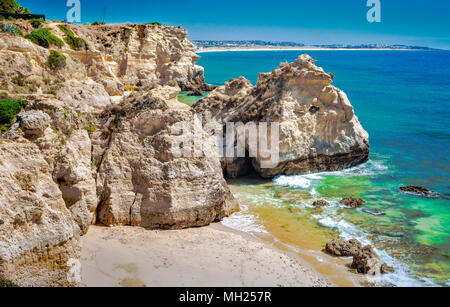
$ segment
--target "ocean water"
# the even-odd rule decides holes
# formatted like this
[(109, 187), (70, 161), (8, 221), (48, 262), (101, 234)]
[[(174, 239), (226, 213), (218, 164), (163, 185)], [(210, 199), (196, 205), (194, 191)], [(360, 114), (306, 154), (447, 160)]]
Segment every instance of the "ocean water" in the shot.
[[(374, 244), (383, 261), (396, 267), (396, 273), (380, 276), (375, 282), (386, 285), (403, 286), (450, 286), (450, 51), (307, 51), (326, 72), (333, 72), (335, 76), (334, 85), (346, 92), (363, 127), (369, 132), (371, 149), (370, 162), (345, 171), (277, 177), (273, 180), (264, 180), (254, 177), (243, 178), (231, 182), (233, 191), (240, 199), (245, 200), (242, 212), (224, 220), (225, 224), (250, 232), (259, 233), (270, 233), (281, 241), (306, 249), (319, 249), (329, 240), (336, 237), (348, 239), (356, 237), (364, 243)], [(220, 85), (232, 78), (243, 76), (255, 84), (259, 72), (267, 72), (277, 67), (280, 62), (291, 62), (304, 52), (296, 51), (232, 52), (203, 53), (198, 64), (204, 67), (207, 82)], [(405, 185), (422, 185), (438, 193), (433, 197), (421, 197), (400, 192), (399, 187)], [(363, 208), (353, 210), (345, 209), (337, 202), (345, 196), (360, 196), (368, 202)], [(311, 204), (316, 199), (327, 199), (332, 206), (322, 209), (314, 208)], [(379, 217), (372, 214), (376, 209), (387, 214)]]

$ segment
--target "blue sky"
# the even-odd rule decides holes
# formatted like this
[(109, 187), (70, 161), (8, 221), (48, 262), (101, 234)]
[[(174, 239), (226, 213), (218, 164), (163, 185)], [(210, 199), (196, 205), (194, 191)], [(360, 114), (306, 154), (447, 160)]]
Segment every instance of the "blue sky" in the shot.
[[(81, 0), (82, 22), (90, 22), (103, 19), (103, 9), (106, 4), (106, 21), (111, 23), (124, 22), (134, 22), (138, 23), (156, 21), (171, 25), (179, 25), (188, 29), (190, 39), (230, 40), (253, 39), (301, 42), (307, 44), (319, 44), (342, 43), (354, 44), (363, 43), (408, 44), (450, 49), (450, 0), (381, 0), (381, 23), (367, 23), (366, 14), (369, 9), (366, 5), (367, 0), (231, 0), (222, 1), (210, 0), (172, 0), (168, 1), (158, 0), (145, 1), (139, 0)], [(22, 5), (27, 7), (34, 13), (45, 13), (49, 19), (64, 20), (67, 13), (66, 0), (18, 0)]]

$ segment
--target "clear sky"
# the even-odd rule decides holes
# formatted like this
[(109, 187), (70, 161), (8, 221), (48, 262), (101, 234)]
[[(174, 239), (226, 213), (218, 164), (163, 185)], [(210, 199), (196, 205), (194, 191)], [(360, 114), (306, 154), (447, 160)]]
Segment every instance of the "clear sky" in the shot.
[[(349, 44), (372, 43), (420, 45), (439, 48), (450, 49), (450, 0), (381, 0), (381, 23), (369, 23), (365, 17), (369, 9), (366, 5), (367, 0), (198, 0), (81, 0), (81, 23), (103, 20), (103, 10), (106, 5), (106, 21), (110, 23), (125, 22), (134, 22), (139, 23), (157, 21), (170, 25), (179, 25), (188, 29), (190, 39), (223, 40), (258, 39), (265, 40), (301, 42), (307, 44), (321, 44), (344, 43)], [(29, 8), (34, 13), (45, 13), (49, 19), (65, 20), (67, 11), (66, 0), (18, 0), (22, 5)]]

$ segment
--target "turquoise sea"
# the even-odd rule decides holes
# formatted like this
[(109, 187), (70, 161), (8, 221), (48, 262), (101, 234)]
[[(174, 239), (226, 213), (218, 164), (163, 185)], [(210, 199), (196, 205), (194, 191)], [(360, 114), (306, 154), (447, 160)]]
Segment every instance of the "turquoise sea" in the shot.
[[(318, 249), (333, 237), (351, 238), (355, 237), (366, 243), (373, 244), (384, 261), (394, 266), (398, 272), (380, 277), (376, 282), (383, 285), (406, 286), (435, 285), (450, 286), (450, 51), (307, 51), (317, 61), (316, 65), (335, 74), (334, 85), (346, 92), (363, 127), (369, 132), (371, 149), (370, 162), (346, 171), (278, 177), (273, 180), (262, 180), (254, 176), (243, 178), (232, 182), (233, 192), (241, 199), (246, 200), (242, 212), (224, 221), (225, 224), (251, 232), (269, 232), (276, 240), (305, 249)], [(293, 62), (302, 51), (258, 51), (254, 52), (227, 52), (203, 53), (198, 64), (205, 68), (206, 81), (211, 84), (222, 85), (231, 78), (245, 77), (255, 84), (259, 72), (267, 72), (279, 66), (280, 62)], [(405, 185), (422, 185), (438, 193), (436, 197), (420, 197), (399, 192), (399, 187)], [(352, 210), (343, 209), (337, 202), (345, 196), (360, 196), (369, 202), (363, 208)], [(312, 207), (311, 203), (317, 199), (326, 199), (332, 203), (331, 207), (321, 210)], [(368, 212), (376, 210), (386, 212), (385, 216), (376, 216)], [(304, 240), (304, 236), (310, 236), (311, 240)]]

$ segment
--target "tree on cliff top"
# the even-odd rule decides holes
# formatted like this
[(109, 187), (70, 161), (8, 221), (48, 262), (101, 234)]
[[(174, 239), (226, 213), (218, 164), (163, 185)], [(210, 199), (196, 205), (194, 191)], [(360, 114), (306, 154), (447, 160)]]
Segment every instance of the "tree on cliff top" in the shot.
[(17, 14), (30, 14), (30, 11), (26, 8), (22, 7), (17, 1), (13, 0), (0, 0), (0, 12), (12, 13), (12, 14), (16, 13)]

